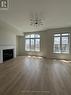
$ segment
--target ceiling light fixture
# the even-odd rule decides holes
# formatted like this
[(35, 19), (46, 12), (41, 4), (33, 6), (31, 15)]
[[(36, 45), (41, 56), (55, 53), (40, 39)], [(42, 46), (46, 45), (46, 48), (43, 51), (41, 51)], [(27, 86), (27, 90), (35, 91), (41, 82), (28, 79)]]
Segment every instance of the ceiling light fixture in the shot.
[(44, 24), (43, 23), (41, 16), (37, 13), (34, 14), (32, 14), (30, 18), (30, 25), (33, 26), (37, 27)]

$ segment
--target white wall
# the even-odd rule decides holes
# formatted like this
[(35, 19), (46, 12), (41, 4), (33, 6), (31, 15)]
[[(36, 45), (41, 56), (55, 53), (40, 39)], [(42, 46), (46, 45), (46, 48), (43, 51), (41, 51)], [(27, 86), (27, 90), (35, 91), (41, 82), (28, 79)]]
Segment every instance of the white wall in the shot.
[(14, 57), (16, 57), (16, 33), (14, 33), (15, 29), (12, 27), (11, 27), (8, 25), (4, 23), (1, 23), (0, 21), (0, 63), (1, 63), (3, 59), (2, 50), (5, 49), (14, 49)]
[(2, 49), (6, 47), (7, 47), (15, 46), (16, 48), (16, 34), (13, 32), (15, 31), (14, 28), (13, 28), (6, 24), (1, 22), (0, 25), (0, 49)]
[(4, 30), (5, 29), (0, 29), (0, 46), (5, 45), (16, 45), (16, 36), (13, 32)]
[[(36, 53), (36, 52), (25, 52), (25, 39), (24, 39), (24, 36), (21, 37), (21, 36), (19, 37), (19, 45), (20, 47), (19, 47), (19, 55), (26, 55), (26, 54), (30, 54), (30, 55), (40, 55), (40, 56), (43, 56), (48, 58), (58, 58), (58, 59), (71, 59), (71, 41), (70, 41), (70, 53), (69, 54), (55, 54), (53, 53), (53, 35), (54, 33), (61, 33), (62, 32), (62, 33), (68, 32), (71, 33), (71, 28), (61, 28), (61, 29), (50, 29), (46, 31), (42, 31), (42, 32), (36, 32), (36, 33), (39, 33), (41, 37), (41, 45), (40, 45), (40, 52), (39, 53)], [(71, 38), (71, 35), (70, 38)], [(71, 40), (71, 39), (70, 39)]]

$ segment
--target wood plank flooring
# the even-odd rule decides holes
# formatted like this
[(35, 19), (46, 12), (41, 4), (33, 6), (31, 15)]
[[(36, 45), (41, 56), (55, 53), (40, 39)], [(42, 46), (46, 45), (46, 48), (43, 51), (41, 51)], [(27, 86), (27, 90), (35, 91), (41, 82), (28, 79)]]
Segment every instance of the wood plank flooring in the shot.
[(71, 95), (71, 62), (69, 62), (58, 60), (54, 60), (41, 58), (31, 57), (21, 56), (23, 57), (18, 57), (15, 59), (13, 59), (9, 61), (5, 62), (2, 64), (0, 64), (0, 95)]

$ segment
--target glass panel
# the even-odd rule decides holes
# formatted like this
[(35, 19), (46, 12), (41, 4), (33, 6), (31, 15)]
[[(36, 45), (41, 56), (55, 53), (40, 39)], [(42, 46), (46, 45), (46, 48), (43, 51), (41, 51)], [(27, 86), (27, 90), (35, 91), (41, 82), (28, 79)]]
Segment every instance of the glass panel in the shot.
[(31, 38), (34, 38), (35, 34), (31, 34)]
[(60, 36), (60, 34), (54, 34), (54, 36)]
[(30, 38), (30, 35), (25, 35), (25, 38)]
[(62, 36), (68, 36), (70, 34), (68, 33), (64, 33), (66, 34), (62, 34)]
[(69, 51), (68, 38), (69, 37), (62, 37), (62, 53), (68, 53)]
[(54, 37), (54, 44), (60, 44), (60, 37)]
[(35, 38), (40, 38), (40, 35), (39, 34), (35, 34)]
[(54, 52), (56, 53), (60, 53), (61, 52), (60, 49), (60, 37), (54, 37)]
[(30, 39), (25, 39), (25, 51), (30, 51)]
[(31, 51), (34, 51), (34, 39), (31, 39)]
[(40, 39), (35, 39), (35, 51), (40, 51)]

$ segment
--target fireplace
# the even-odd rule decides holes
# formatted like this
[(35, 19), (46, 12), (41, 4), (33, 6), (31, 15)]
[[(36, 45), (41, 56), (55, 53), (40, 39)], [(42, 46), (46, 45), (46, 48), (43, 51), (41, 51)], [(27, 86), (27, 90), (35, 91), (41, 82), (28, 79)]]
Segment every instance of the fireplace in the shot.
[(7, 49), (3, 50), (3, 61), (6, 61), (13, 58), (14, 56), (14, 50), (12, 49)]

